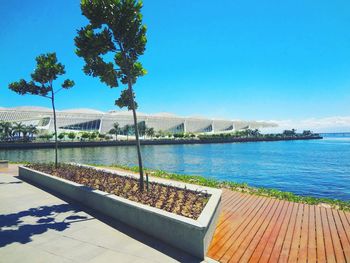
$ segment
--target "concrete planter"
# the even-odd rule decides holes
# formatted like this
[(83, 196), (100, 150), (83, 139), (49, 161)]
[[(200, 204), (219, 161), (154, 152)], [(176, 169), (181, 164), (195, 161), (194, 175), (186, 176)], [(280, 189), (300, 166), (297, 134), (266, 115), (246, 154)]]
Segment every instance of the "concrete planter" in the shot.
[[(19, 176), (24, 179), (38, 184), (48, 189), (61, 194), (81, 203), (103, 214), (120, 221), (186, 252), (200, 258), (204, 258), (213, 235), (220, 211), (221, 195), (221, 190), (182, 183), (155, 178), (149, 179), (152, 181), (179, 187), (195, 190), (201, 190), (206, 191), (211, 195), (199, 218), (195, 220), (171, 213), (160, 209), (145, 205), (104, 192), (92, 189), (83, 185), (21, 166), (19, 168)], [(121, 173), (109, 170), (92, 167), (95, 169), (106, 171), (123, 176)]]
[(0, 168), (8, 168), (8, 160), (0, 160)]

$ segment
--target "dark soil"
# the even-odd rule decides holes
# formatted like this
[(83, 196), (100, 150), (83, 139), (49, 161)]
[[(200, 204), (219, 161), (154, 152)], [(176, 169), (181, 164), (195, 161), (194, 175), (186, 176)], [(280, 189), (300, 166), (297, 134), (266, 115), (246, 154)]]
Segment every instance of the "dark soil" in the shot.
[(122, 176), (92, 168), (85, 167), (69, 164), (59, 164), (58, 168), (56, 169), (53, 164), (30, 164), (26, 167), (65, 179), (106, 192), (114, 194), (121, 197), (157, 208), (193, 219), (197, 219), (208, 201), (210, 195), (206, 193), (184, 189), (157, 183), (149, 183), (149, 192), (145, 189), (141, 193), (139, 186), (138, 180), (132, 177)]

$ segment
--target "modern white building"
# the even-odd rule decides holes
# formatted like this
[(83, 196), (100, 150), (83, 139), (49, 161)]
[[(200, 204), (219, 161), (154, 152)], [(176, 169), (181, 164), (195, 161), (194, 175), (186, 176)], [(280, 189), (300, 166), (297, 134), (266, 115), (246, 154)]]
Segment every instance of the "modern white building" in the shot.
[[(278, 126), (274, 123), (255, 121), (227, 120), (203, 118), (201, 117), (182, 117), (167, 113), (149, 114), (138, 112), (138, 122), (144, 122), (147, 127), (152, 127), (155, 131), (174, 132), (172, 133), (181, 132), (201, 133), (212, 132), (226, 132), (250, 128), (255, 129), (273, 127)], [(113, 124), (117, 122), (121, 128), (127, 125), (133, 125), (133, 117), (131, 111), (115, 111), (103, 112), (91, 109), (72, 109), (66, 110), (56, 111), (57, 115), (57, 125), (60, 131), (97, 131), (101, 133), (108, 133), (112, 128)], [(26, 107), (0, 108), (0, 121), (15, 122), (21, 122), (27, 125), (35, 125), (39, 129), (50, 131), (54, 131), (53, 116), (52, 109), (40, 107)]]

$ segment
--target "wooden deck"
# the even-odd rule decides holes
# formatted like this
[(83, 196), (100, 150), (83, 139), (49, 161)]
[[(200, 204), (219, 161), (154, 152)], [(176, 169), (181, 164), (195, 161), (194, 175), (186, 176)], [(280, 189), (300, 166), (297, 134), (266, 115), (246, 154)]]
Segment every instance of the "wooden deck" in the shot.
[(208, 253), (209, 257), (220, 262), (337, 262), (341, 263), (350, 262), (350, 213), (312, 205), (301, 204), (278, 200), (270, 198), (260, 197), (224, 190), (222, 202), (222, 212)]

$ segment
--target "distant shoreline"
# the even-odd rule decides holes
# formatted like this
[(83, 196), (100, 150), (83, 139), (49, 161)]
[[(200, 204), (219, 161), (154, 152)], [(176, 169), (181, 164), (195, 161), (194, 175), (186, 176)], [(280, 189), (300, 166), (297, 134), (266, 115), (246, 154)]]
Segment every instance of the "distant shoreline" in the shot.
[[(315, 136), (282, 137), (270, 138), (228, 138), (224, 138), (196, 139), (167, 139), (141, 140), (141, 145), (172, 145), (195, 144), (205, 144), (228, 143), (260, 142), (282, 141), (301, 140), (308, 140), (323, 139), (322, 136), (315, 135)], [(60, 141), (58, 144), (60, 148), (69, 148), (92, 147), (97, 147), (120, 146), (131, 146), (135, 145), (135, 140), (130, 140), (126, 141), (73, 141), (69, 142), (65, 141), (64, 142)], [(0, 150), (25, 149), (35, 149), (50, 148), (54, 148), (56, 142), (12, 142), (8, 143), (3, 141), (0, 145)]]

